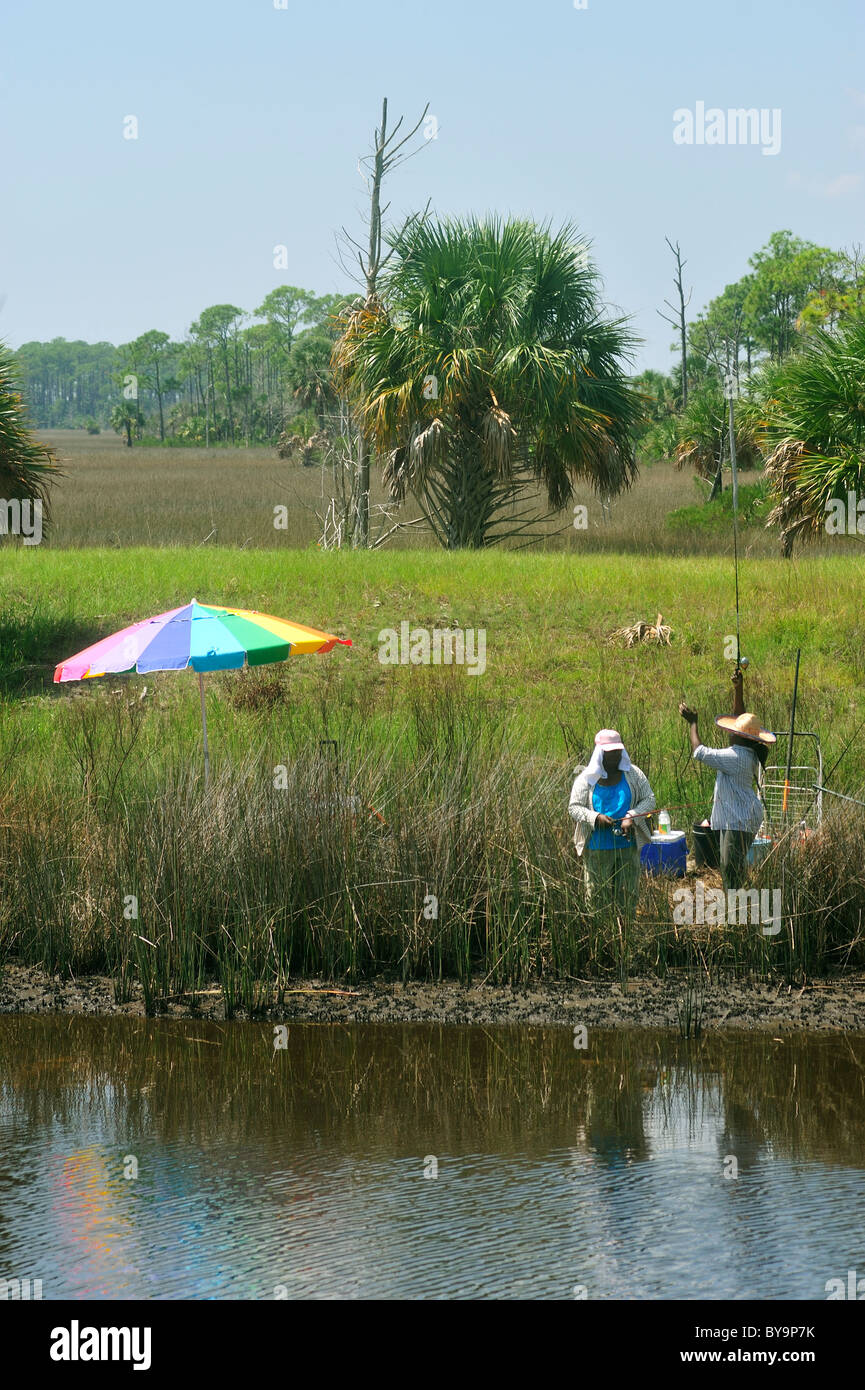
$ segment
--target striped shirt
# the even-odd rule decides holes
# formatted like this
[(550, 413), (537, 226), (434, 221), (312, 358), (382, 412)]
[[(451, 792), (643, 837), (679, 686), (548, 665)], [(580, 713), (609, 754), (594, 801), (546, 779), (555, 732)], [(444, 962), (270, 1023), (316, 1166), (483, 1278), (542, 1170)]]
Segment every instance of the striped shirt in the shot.
[(710, 823), (712, 829), (757, 832), (764, 818), (763, 806), (752, 786), (759, 767), (759, 760), (755, 751), (743, 745), (733, 745), (724, 749), (713, 749), (701, 744), (694, 750), (693, 757), (717, 772)]

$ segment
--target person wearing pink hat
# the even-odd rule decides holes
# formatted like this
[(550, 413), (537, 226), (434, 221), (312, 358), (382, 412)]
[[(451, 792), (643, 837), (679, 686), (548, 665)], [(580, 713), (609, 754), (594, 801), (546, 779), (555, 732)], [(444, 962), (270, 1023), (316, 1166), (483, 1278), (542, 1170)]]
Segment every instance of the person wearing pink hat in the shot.
[(753, 787), (760, 766), (765, 766), (768, 748), (776, 742), (776, 735), (764, 729), (755, 714), (744, 711), (741, 672), (734, 674), (734, 714), (716, 717), (715, 724), (728, 734), (729, 747), (725, 749), (709, 748), (702, 743), (699, 734), (697, 713), (683, 701), (679, 703), (679, 712), (688, 724), (693, 758), (716, 770), (716, 777), (710, 826), (720, 832), (721, 873), (725, 890), (744, 888), (747, 875), (747, 855), (764, 815), (763, 806)]
[(638, 888), (640, 848), (652, 837), (647, 817), (657, 804), (646, 774), (632, 764), (618, 730), (604, 729), (596, 733), (593, 753), (588, 766), (576, 768), (569, 804), (569, 814), (575, 822), (574, 845), (583, 865), (587, 897), (590, 905), (597, 901), (600, 890), (625, 907), (630, 915), (635, 911)]

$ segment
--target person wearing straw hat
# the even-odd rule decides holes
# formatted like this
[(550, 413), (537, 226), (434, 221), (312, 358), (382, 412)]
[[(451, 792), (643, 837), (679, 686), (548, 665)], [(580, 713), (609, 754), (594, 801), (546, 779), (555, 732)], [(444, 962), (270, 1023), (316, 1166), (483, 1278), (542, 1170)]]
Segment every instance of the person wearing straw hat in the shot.
[(575, 822), (574, 845), (582, 861), (588, 902), (592, 903), (601, 888), (623, 904), (631, 916), (635, 908), (638, 888), (640, 848), (652, 837), (647, 816), (656, 806), (655, 798), (646, 775), (632, 764), (618, 730), (603, 729), (595, 736), (593, 754), (587, 767), (577, 767), (569, 803), (569, 814)]
[(734, 714), (716, 717), (715, 724), (727, 733), (730, 747), (723, 749), (710, 748), (702, 743), (699, 734), (697, 713), (682, 700), (678, 711), (688, 724), (693, 758), (716, 770), (716, 777), (710, 823), (710, 827), (720, 831), (720, 852), (722, 877), (725, 890), (743, 888), (747, 875), (747, 855), (764, 815), (763, 806), (753, 787), (760, 767), (765, 766), (768, 748), (776, 742), (776, 735), (762, 728), (759, 717), (742, 709), (742, 675), (738, 671), (733, 679), (735, 691)]

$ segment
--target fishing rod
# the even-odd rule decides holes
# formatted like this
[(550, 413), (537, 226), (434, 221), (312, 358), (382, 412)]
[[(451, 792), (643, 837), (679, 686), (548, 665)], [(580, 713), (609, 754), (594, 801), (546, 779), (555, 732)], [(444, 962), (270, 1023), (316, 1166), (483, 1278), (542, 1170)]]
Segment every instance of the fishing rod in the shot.
[(825, 787), (820, 787), (818, 790), (822, 791), (832, 796), (856, 805), (861, 807), (865, 807), (865, 801), (842, 794)]
[(806, 818), (817, 801), (818, 794), (825, 793), (842, 800), (861, 806), (865, 806), (865, 802), (834, 791), (824, 784), (830, 780), (858, 736), (865, 727), (865, 719), (857, 727), (828, 772), (823, 775), (822, 782), (814, 787), (814, 795), (805, 813)]
[[(727, 368), (724, 387), (728, 402), (728, 427), (732, 482), (732, 498), (736, 623), (736, 676), (740, 675), (748, 663), (747, 658), (741, 658), (740, 635), (740, 603), (738, 537), (738, 479), (735, 434), (734, 399), (738, 392), (738, 375), (730, 370), (729, 341), (727, 351)], [(791, 718), (782, 806), (782, 816), (786, 816), (789, 798), (793, 745), (798, 690), (801, 649), (797, 649)], [(823, 777), (823, 783), (829, 780), (850, 747), (858, 733), (865, 724), (864, 720), (846, 746), (828, 774)], [(814, 802), (819, 792), (826, 791), (831, 795), (861, 805), (865, 804), (833, 792), (823, 785), (814, 789)]]
[(799, 677), (801, 649), (797, 649), (791, 717), (784, 788), (782, 807), (782, 817), (786, 817), (789, 796), (793, 749), (793, 742), (795, 730), (795, 722)]
[(648, 812), (628, 813), (624, 817), (612, 818), (612, 835), (619, 837), (630, 838), (630, 831), (623, 830), (622, 825), (623, 820), (629, 817), (632, 821), (638, 818), (649, 818), (654, 814), (653, 810)]
[(740, 643), (740, 608), (738, 542), (738, 478), (735, 439), (734, 400), (738, 387), (738, 377), (729, 371), (729, 354), (727, 364), (728, 369), (725, 380), (725, 393), (728, 399), (728, 425), (732, 483), (732, 497), (736, 622), (736, 676), (742, 671)]
[[(839, 756), (828, 773), (824, 775), (824, 781), (829, 781), (842, 760), (863, 728), (865, 728), (865, 721), (864, 719), (856, 729)], [(826, 787), (821, 789), (828, 790)]]

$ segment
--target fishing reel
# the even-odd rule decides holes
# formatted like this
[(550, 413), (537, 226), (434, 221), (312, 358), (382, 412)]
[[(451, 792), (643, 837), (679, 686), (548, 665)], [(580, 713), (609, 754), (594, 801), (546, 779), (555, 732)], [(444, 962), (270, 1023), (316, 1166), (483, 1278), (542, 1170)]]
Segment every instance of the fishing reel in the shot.
[(628, 830), (622, 828), (622, 820), (625, 818), (620, 818), (615, 820), (612, 831), (613, 836), (619, 838), (627, 840), (631, 838), (633, 834), (633, 825)]

